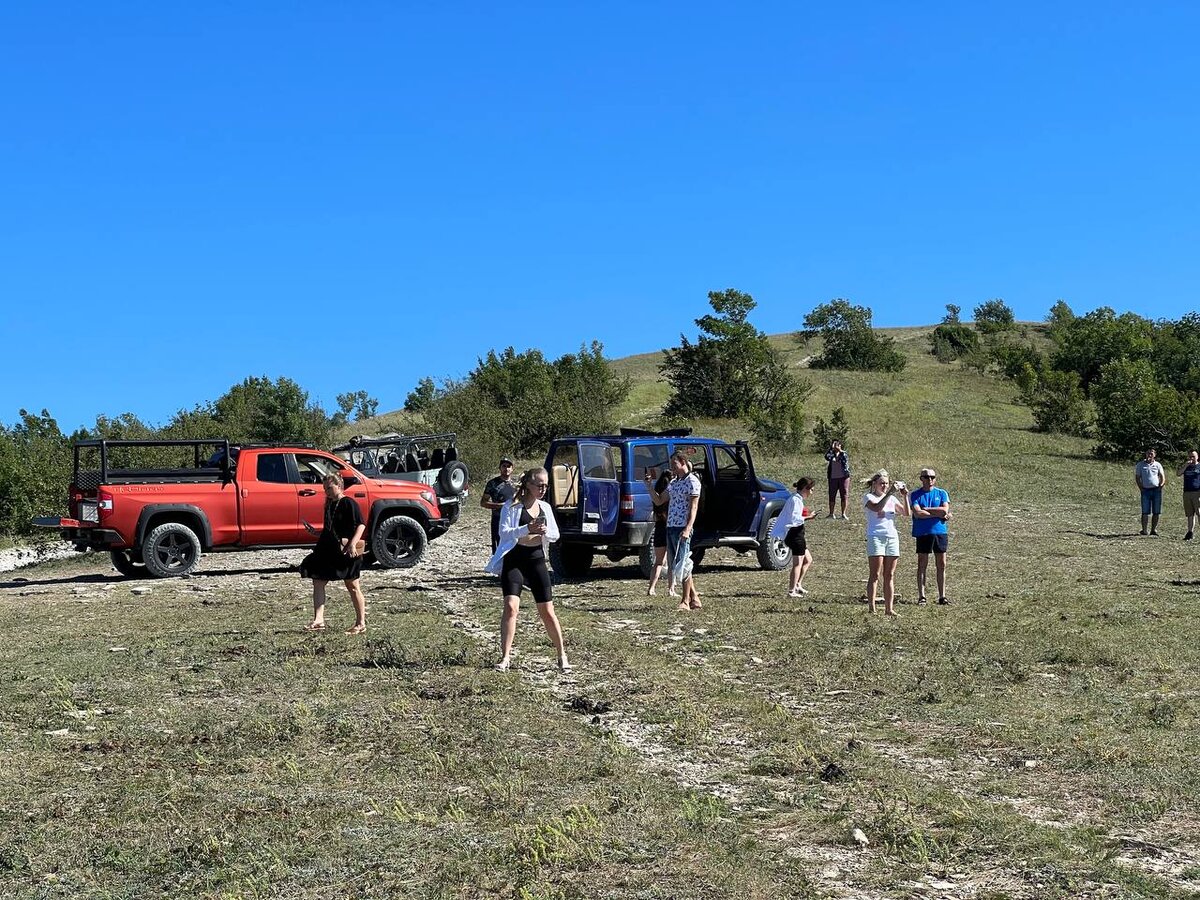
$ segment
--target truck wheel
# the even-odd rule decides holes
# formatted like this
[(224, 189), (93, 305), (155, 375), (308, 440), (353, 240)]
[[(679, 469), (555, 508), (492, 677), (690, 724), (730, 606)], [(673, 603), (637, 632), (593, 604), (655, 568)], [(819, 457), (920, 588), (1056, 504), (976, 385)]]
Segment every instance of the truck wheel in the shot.
[(792, 552), (782, 540), (770, 538), (770, 533), (776, 522), (778, 516), (772, 516), (768, 521), (765, 527), (765, 538), (761, 540), (757, 552), (757, 556), (761, 569), (773, 571), (784, 569), (792, 562)]
[(563, 579), (576, 579), (584, 577), (592, 565), (594, 554), (591, 546), (564, 542), (560, 540), (550, 545), (552, 569)]
[(403, 515), (392, 515), (382, 520), (374, 531), (371, 542), (371, 549), (378, 563), (385, 568), (408, 568), (419, 562), (427, 546), (428, 538), (422, 525), (411, 517)]
[(147, 573), (158, 578), (177, 577), (190, 573), (198, 563), (202, 549), (200, 541), (194, 531), (184, 524), (176, 522), (167, 522), (154, 528), (143, 541), (142, 555)]
[(122, 575), (133, 578), (144, 577), (147, 573), (145, 565), (139, 556), (135, 558), (135, 553), (131, 550), (112, 550), (110, 555), (113, 566)]
[(648, 580), (652, 577), (655, 561), (656, 549), (653, 533), (651, 533), (650, 537), (640, 550), (639, 557), (639, 567), (644, 578)]
[(694, 567), (699, 567), (704, 558), (707, 548), (701, 547), (692, 550), (690, 554), (693, 566)]
[(438, 484), (447, 495), (457, 495), (462, 493), (468, 481), (468, 470), (465, 464), (456, 460), (446, 463), (441, 469), (437, 477)]

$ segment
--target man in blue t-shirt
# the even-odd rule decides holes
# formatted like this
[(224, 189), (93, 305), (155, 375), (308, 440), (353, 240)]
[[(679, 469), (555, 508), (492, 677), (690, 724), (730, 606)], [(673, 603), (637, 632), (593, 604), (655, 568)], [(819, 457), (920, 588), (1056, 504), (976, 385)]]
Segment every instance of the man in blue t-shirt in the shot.
[(931, 468), (925, 468), (920, 472), (921, 487), (910, 494), (909, 501), (912, 518), (912, 533), (916, 539), (918, 604), (926, 604), (926, 576), (930, 552), (935, 556), (938, 603), (944, 605), (950, 602), (946, 593), (946, 554), (948, 546), (948, 531), (946, 521), (950, 518), (949, 499), (947, 492), (936, 486), (937, 473)]

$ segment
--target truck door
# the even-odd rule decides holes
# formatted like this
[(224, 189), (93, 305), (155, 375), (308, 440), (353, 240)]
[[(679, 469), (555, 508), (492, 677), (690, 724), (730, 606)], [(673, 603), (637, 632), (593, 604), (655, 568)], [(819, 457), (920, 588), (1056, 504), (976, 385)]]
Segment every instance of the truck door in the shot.
[(619, 511), (620, 489), (614, 456), (619, 450), (604, 442), (580, 441), (578, 445), (580, 462), (580, 532), (585, 535), (610, 536), (615, 535)]
[(710, 517), (718, 533), (749, 534), (759, 505), (760, 495), (747, 444), (740, 443), (733, 445), (714, 445), (714, 502), (710, 508)]
[(238, 483), (241, 494), (242, 524), (242, 543), (248, 545), (292, 544), (296, 542), (296, 530), (299, 517), (297, 490), (290, 477), (287, 453), (259, 453), (255, 455), (253, 469), (247, 472), (248, 452), (244, 451), (238, 474)]
[[(325, 476), (329, 474), (343, 474), (345, 464), (332, 458), (317, 454), (296, 453), (294, 457), (296, 469), (296, 491), (298, 499), (299, 515), (295, 539), (296, 543), (315, 543), (317, 537), (311, 534), (304, 528), (301, 520), (306, 520), (319, 530), (323, 528), (324, 513), (326, 500), (323, 483)], [(369, 511), (366, 507), (366, 490), (361, 484), (346, 487), (345, 493), (357, 502), (363, 515), (364, 523), (368, 520)]]

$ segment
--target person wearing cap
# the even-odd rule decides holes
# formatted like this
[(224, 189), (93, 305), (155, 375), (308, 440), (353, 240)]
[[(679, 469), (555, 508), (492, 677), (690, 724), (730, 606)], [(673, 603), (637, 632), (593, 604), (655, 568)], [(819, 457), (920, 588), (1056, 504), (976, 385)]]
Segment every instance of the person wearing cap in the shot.
[(917, 603), (922, 606), (927, 602), (926, 593), (927, 571), (930, 553), (934, 554), (939, 604), (945, 605), (949, 603), (946, 591), (946, 554), (948, 546), (948, 530), (946, 522), (951, 517), (947, 492), (936, 485), (937, 473), (931, 468), (923, 468), (919, 475), (921, 487), (911, 493), (909, 500), (912, 518), (912, 533), (916, 541), (917, 563)]
[(499, 530), (501, 511), (515, 496), (515, 486), (512, 481), (513, 463), (511, 459), (504, 457), (499, 462), (499, 474), (488, 481), (483, 489), (480, 504), (483, 508), (491, 510), (491, 520), (490, 527), (492, 552), (495, 553), (499, 543)]
[(795, 492), (789, 497), (772, 526), (769, 537), (773, 540), (781, 540), (792, 552), (792, 563), (789, 573), (789, 584), (788, 597), (797, 598), (808, 593), (803, 586), (803, 577), (811, 567), (813, 558), (807, 547), (805, 532), (805, 522), (816, 515), (816, 511), (805, 507), (805, 501), (811, 494), (815, 482), (811, 479), (803, 477), (794, 483)]

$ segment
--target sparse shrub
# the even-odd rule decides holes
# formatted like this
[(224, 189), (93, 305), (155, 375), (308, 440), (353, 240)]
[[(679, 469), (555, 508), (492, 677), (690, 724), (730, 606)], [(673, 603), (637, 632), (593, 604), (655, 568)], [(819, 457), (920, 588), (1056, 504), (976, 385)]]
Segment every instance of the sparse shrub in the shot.
[(823, 351), (809, 362), (811, 368), (843, 369), (848, 370), (898, 372), (904, 368), (906, 361), (903, 355), (895, 349), (893, 339), (876, 335), (871, 325), (872, 313), (868, 307), (858, 306), (839, 298), (816, 307), (804, 319), (804, 329), (796, 334), (796, 339), (802, 346), (815, 337), (822, 337)]
[(833, 410), (830, 421), (827, 422), (819, 416), (813, 429), (813, 440), (812, 447), (814, 451), (822, 453), (829, 449), (833, 441), (840, 441), (844, 446), (847, 442), (850, 430), (843, 407), (838, 407)]
[(976, 307), (973, 312), (975, 325), (979, 332), (986, 335), (1011, 329), (1014, 324), (1014, 315), (1012, 309), (1002, 300), (997, 298), (988, 301)]

